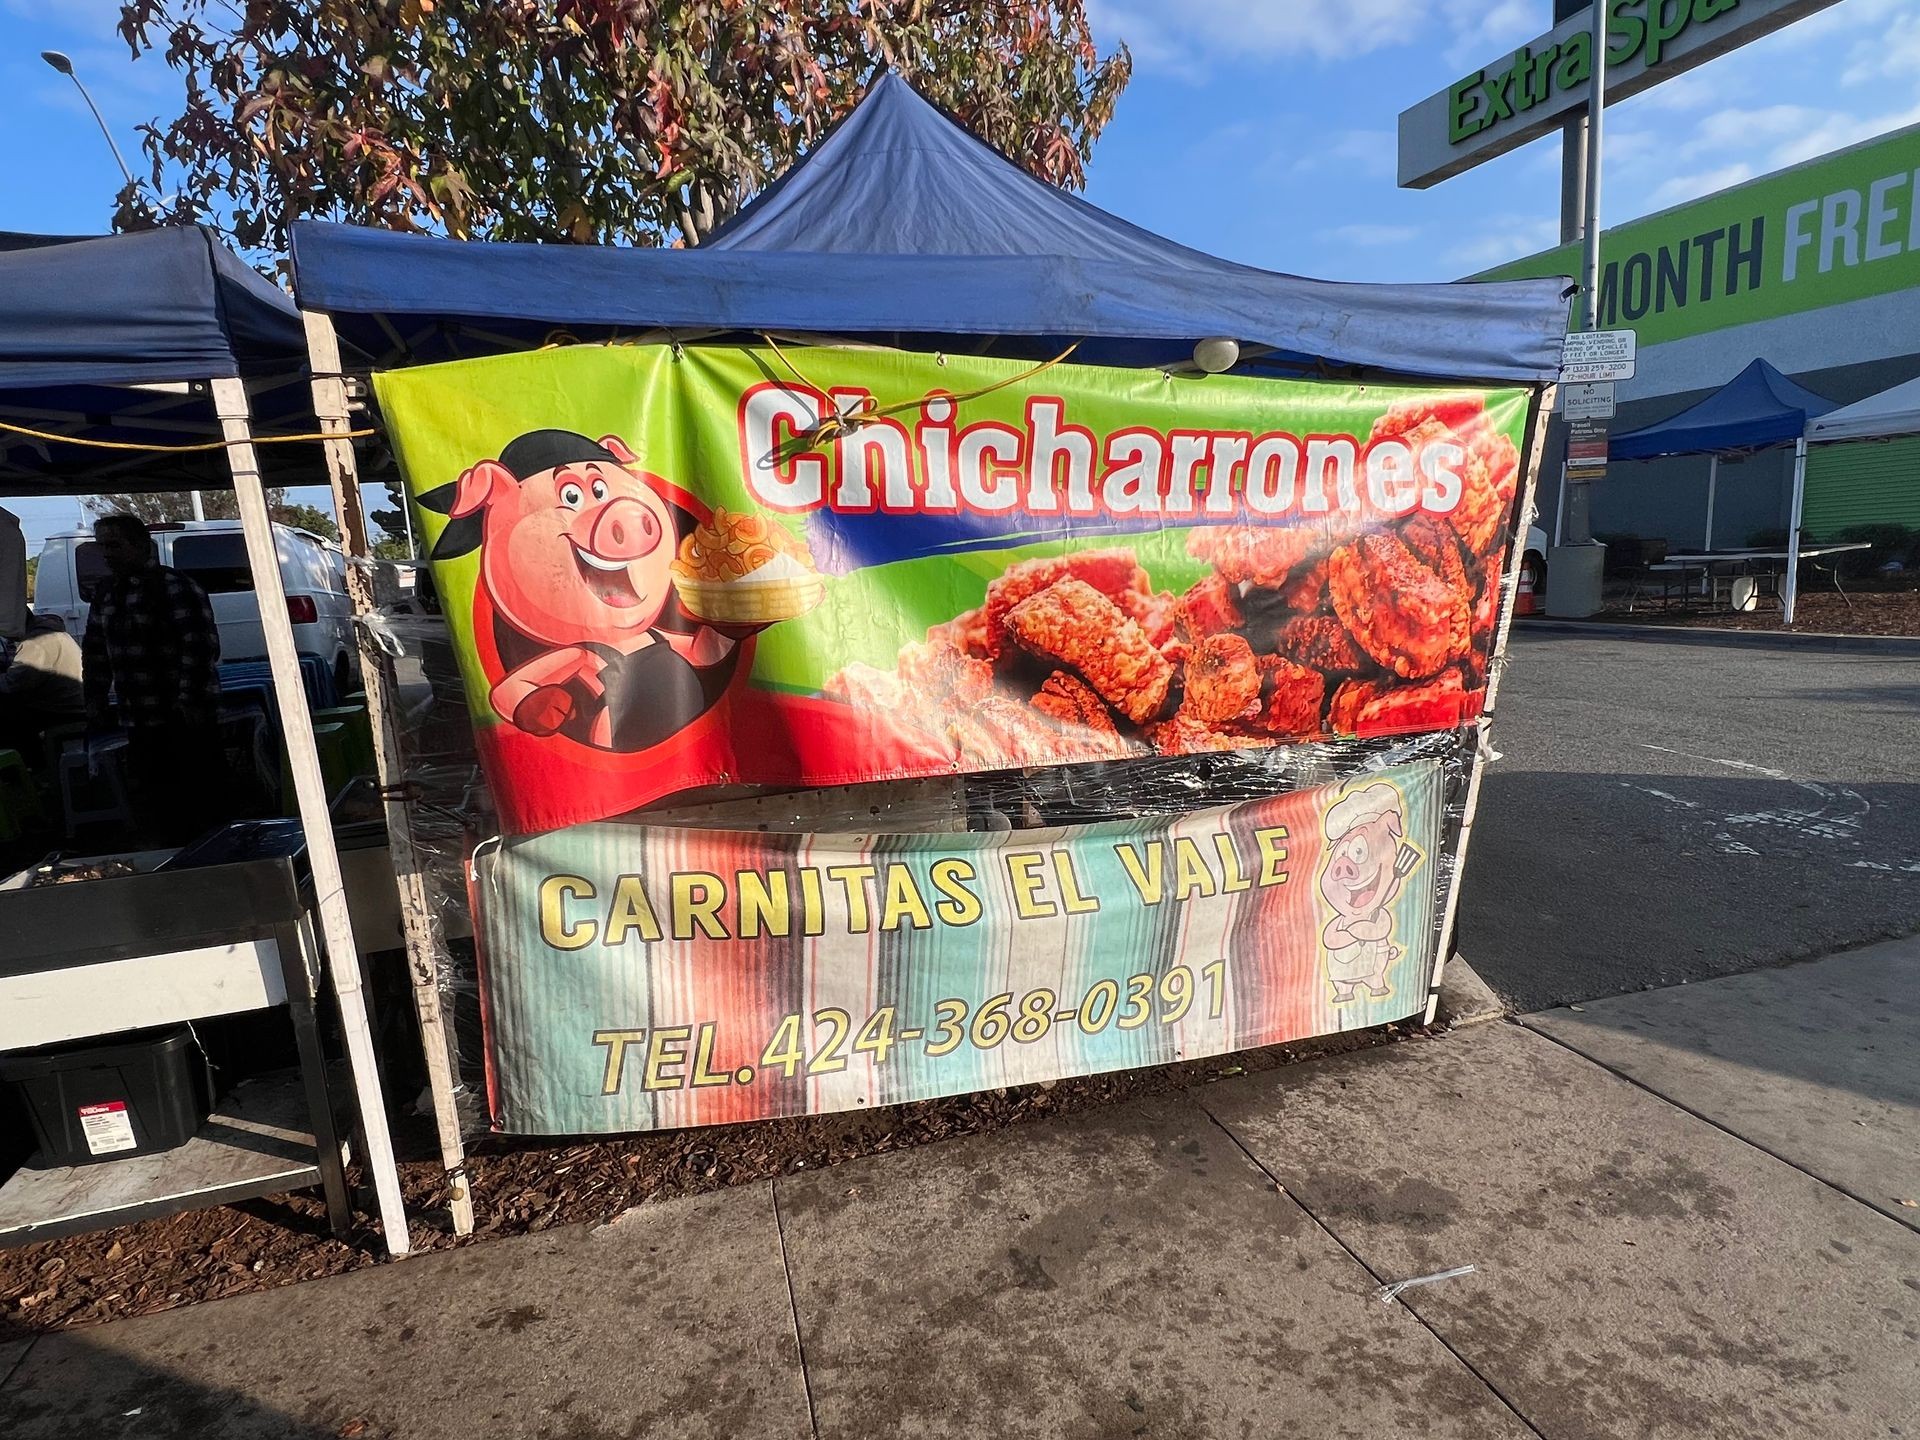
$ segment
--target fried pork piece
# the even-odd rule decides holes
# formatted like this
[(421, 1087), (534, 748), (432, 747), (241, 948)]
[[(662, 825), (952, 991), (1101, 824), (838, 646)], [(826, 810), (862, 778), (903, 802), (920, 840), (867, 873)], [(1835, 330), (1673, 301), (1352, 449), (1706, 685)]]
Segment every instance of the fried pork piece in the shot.
[(1059, 753), (1062, 732), (1046, 717), (1010, 697), (994, 695), (969, 705), (949, 705), (945, 711), (945, 732), (971, 764), (981, 769), (1054, 763)]
[(1104, 700), (1137, 725), (1154, 720), (1164, 707), (1173, 671), (1172, 664), (1150, 644), (1144, 631), (1110, 599), (1085, 581), (1065, 578), (1022, 601), (1005, 614), (1006, 631), (1027, 651), (1075, 670)]
[(1277, 637), (1278, 650), (1288, 659), (1327, 674), (1337, 675), (1358, 673), (1372, 668), (1372, 663), (1338, 618), (1331, 616), (1302, 616), (1289, 621), (1279, 629)]
[(880, 670), (859, 661), (845, 667), (828, 679), (823, 689), (824, 696), (852, 706), (890, 712), (897, 712), (909, 706), (909, 697), (899, 675), (893, 671)]
[(1153, 647), (1163, 650), (1175, 640), (1178, 598), (1166, 591), (1149, 593), (1129, 590), (1114, 598), (1122, 609), (1139, 624)]
[(1325, 608), (1328, 597), (1328, 563), (1324, 558), (1305, 564), (1279, 588), (1276, 596), (1284, 610), (1296, 615), (1311, 615)]
[(1329, 548), (1327, 527), (1302, 524), (1290, 527), (1264, 526), (1216, 526), (1194, 530), (1188, 537), (1188, 553), (1212, 566), (1216, 573), (1231, 584), (1246, 582), (1265, 587), (1280, 586), (1300, 564)]
[(1217, 573), (1208, 575), (1194, 585), (1177, 602), (1176, 613), (1179, 630), (1190, 642), (1237, 628), (1243, 623), (1243, 612), (1232, 583)]
[(1183, 712), (1166, 721), (1146, 726), (1146, 734), (1156, 750), (1163, 754), (1174, 755), (1227, 750), (1270, 748), (1278, 743), (1273, 737), (1211, 726), (1191, 715)]
[(1380, 664), (1406, 679), (1422, 679), (1437, 673), (1462, 649), (1461, 638), (1469, 633), (1469, 594), (1423, 563), (1403, 541), (1388, 533), (1371, 533), (1334, 552), (1330, 564), (1330, 589), (1335, 611), (1363, 650)]
[(967, 656), (982, 659), (991, 658), (988, 643), (988, 633), (983, 606), (965, 612), (949, 621), (931, 628), (928, 633), (929, 641), (946, 641)]
[(1347, 681), (1335, 692), (1329, 708), (1329, 722), (1334, 733), (1361, 737), (1413, 733), (1454, 728), (1478, 715), (1483, 697), (1478, 687), (1470, 687), (1459, 669), (1449, 669), (1431, 680), (1412, 685), (1391, 682)]
[[(1431, 515), (1415, 514), (1402, 524), (1399, 536), (1411, 551), (1450, 588), (1465, 597), (1470, 608), (1481, 603), (1494, 587), (1477, 587), (1452, 527)], [(1452, 658), (1461, 658), (1471, 652), (1474, 620), (1467, 628), (1456, 635)]]
[(1006, 640), (1006, 616), (1013, 607), (1063, 579), (1082, 581), (1114, 601), (1133, 592), (1143, 596), (1150, 593), (1148, 577), (1130, 549), (1112, 548), (1027, 560), (1011, 566), (988, 586), (983, 617), (986, 657), (997, 658)]
[(1449, 395), (1412, 397), (1394, 402), (1380, 419), (1376, 420), (1371, 431), (1371, 438), (1406, 438), (1424, 423), (1431, 421), (1440, 429), (1458, 431), (1478, 423), (1485, 412), (1484, 397), (1476, 394)]
[(1065, 724), (1108, 732), (1117, 732), (1112, 715), (1105, 702), (1086, 683), (1067, 671), (1056, 670), (1043, 683), (1031, 702), (1033, 708)]
[(1327, 682), (1320, 671), (1279, 656), (1267, 656), (1260, 659), (1260, 668), (1266, 687), (1265, 701), (1254, 723), (1257, 727), (1281, 735), (1298, 738), (1321, 734)]
[(968, 656), (947, 639), (930, 636), (927, 642), (904, 646), (899, 653), (897, 667), (901, 678), (920, 699), (937, 701), (950, 698), (963, 704), (980, 700), (990, 695), (994, 687), (993, 669), (986, 661)]
[(1185, 689), (1180, 713), (1214, 726), (1247, 717), (1257, 708), (1261, 689), (1261, 675), (1251, 648), (1243, 636), (1229, 633), (1209, 636), (1197, 643), (1186, 658), (1184, 670)]
[(1498, 548), (1501, 531), (1512, 511), (1518, 486), (1520, 455), (1511, 438), (1482, 426), (1470, 436), (1461, 500), (1448, 518), (1471, 554), (1484, 560)]
[(1393, 436), (1405, 440), (1417, 453), (1425, 446), (1442, 440), (1463, 446), (1467, 454), (1459, 470), (1462, 482), (1461, 499), (1447, 518), (1471, 556), (1485, 560), (1495, 549), (1503, 524), (1510, 515), (1518, 485), (1519, 453), (1512, 440), (1488, 425), (1481, 396), (1447, 396), (1398, 402), (1374, 425), (1374, 438)]

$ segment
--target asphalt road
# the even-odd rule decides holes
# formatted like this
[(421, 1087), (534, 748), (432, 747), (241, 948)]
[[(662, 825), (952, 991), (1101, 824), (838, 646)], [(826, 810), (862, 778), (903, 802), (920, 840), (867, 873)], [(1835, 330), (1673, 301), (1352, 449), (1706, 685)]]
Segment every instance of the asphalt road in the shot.
[(1535, 632), (1514, 634), (1493, 732), (1502, 759), (1488, 769), (1468, 857), (1458, 950), (1510, 1005), (1525, 1010), (1744, 971), (1920, 929), (1920, 652), (1822, 651), (1788, 643), (1760, 648)]

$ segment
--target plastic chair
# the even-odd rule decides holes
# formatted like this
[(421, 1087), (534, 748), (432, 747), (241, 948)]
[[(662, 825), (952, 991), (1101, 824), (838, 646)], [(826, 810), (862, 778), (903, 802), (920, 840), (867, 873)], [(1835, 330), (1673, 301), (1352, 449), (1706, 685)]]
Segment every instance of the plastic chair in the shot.
[(60, 759), (58, 774), (65, 834), (74, 838), (80, 826), (95, 823), (130, 824), (133, 816), (124, 773), (125, 737), (117, 737), (108, 742), (102, 754), (101, 772), (97, 777), (89, 774), (86, 744), (69, 742)]
[[(343, 723), (336, 721), (313, 726), (315, 748), (319, 758), (324, 792), (329, 797), (337, 794), (354, 775), (350, 757), (351, 739)], [(298, 815), (298, 798), (285, 745), (280, 749), (282, 814), (290, 817)]]
[(377, 774), (370, 720), (366, 707), (362, 704), (337, 706), (313, 711), (315, 726), (339, 722), (345, 729), (346, 757), (353, 775)]

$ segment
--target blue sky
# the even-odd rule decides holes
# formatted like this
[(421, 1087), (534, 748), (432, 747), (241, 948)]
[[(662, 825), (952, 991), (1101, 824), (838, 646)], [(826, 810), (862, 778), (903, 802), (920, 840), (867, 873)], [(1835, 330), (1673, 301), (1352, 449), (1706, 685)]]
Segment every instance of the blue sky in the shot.
[[(1089, 198), (1129, 219), (1206, 250), (1263, 267), (1341, 279), (1447, 280), (1543, 248), (1557, 240), (1559, 147), (1551, 137), (1424, 192), (1394, 186), (1394, 129), (1398, 111), (1550, 26), (1551, 0), (1132, 0), (1090, 0), (1101, 41), (1123, 38), (1134, 48), (1137, 72), (1091, 164)], [(1629, 219), (1920, 120), (1920, 0), (1843, 0), (1838, 5), (1608, 110), (1605, 218)], [(119, 0), (0, 0), (0, 228), (79, 234), (104, 230), (120, 177), (74, 86), (38, 60), (43, 48), (71, 54), (138, 173), (136, 125), (178, 106), (181, 82), (157, 57), (134, 62), (114, 32)], [(19, 502), (33, 535), (78, 518), (69, 502)]]

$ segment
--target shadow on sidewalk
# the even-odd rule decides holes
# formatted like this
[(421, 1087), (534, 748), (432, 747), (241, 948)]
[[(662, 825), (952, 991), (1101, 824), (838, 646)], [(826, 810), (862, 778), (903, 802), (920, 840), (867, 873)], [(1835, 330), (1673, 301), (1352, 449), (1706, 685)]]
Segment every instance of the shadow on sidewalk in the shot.
[(146, 1440), (158, 1436), (216, 1440), (383, 1440), (391, 1433), (356, 1416), (335, 1413), (317, 1401), (314, 1413), (300, 1418), (277, 1410), (240, 1391), (212, 1387), (146, 1365), (94, 1342), (83, 1332), (64, 1332), (40, 1338), (0, 1387), (0, 1434), (11, 1440), (68, 1440), (81, 1435), (93, 1440)]

